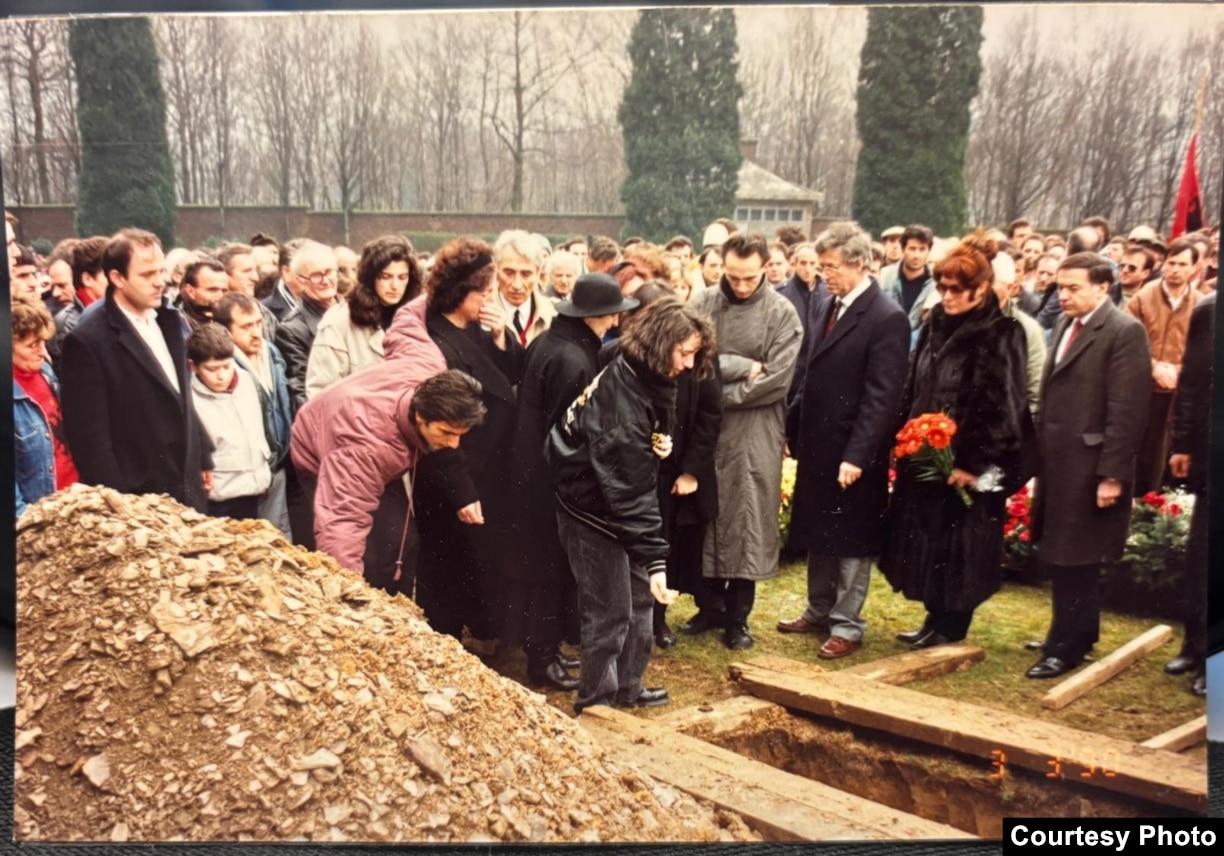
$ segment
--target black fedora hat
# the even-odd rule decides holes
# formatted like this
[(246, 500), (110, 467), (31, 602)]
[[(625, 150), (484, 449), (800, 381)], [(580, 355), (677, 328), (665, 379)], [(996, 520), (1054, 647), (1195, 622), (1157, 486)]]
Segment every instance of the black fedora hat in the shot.
[(559, 314), (578, 318), (595, 317), (614, 314), (637, 308), (640, 302), (632, 298), (623, 298), (618, 280), (607, 274), (601, 273), (588, 273), (578, 278), (574, 285), (569, 298), (559, 303), (556, 308)]

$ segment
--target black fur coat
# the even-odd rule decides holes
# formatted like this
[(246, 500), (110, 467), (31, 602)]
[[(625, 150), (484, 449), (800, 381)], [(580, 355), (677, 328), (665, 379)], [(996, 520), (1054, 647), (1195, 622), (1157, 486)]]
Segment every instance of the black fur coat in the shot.
[(1010, 493), (1032, 475), (1031, 447), (1034, 435), (1026, 397), (1027, 346), (1022, 326), (1002, 313), (992, 292), (988, 291), (985, 304), (963, 315), (949, 316), (937, 304), (920, 333), (907, 379), (899, 430), (907, 419), (926, 413), (945, 412), (958, 424), (952, 444), (956, 467), (979, 476), (995, 465), (1005, 476), (1004, 490), (987, 493), (969, 492), (973, 504), (967, 508), (955, 490), (942, 482), (920, 482), (909, 460), (898, 461), (896, 482), (887, 520), (885, 548), (879, 564), (893, 588), (934, 608), (969, 611), (990, 597), (1001, 585), (1002, 530), (1006, 500)]

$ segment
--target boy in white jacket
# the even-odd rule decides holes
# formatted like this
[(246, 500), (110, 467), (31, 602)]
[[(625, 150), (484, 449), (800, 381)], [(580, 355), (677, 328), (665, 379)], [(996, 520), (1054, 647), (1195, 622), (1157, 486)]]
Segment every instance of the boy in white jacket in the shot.
[(225, 327), (209, 322), (193, 332), (187, 340), (188, 364), (193, 374), (192, 383), (194, 405), (201, 424), (215, 446), (213, 478), (208, 494), (208, 514), (236, 519), (257, 519), (259, 499), (268, 491), (272, 478), (271, 465), (272, 453), (266, 436), (262, 410), (255, 379), (235, 365), (233, 341)]

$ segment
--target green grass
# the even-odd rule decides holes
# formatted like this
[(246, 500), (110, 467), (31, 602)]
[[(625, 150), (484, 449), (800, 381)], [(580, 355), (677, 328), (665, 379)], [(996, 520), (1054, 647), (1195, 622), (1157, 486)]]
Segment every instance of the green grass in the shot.
[[(1023, 675), (1041, 654), (1023, 649), (1024, 641), (1044, 638), (1050, 618), (1050, 588), (1007, 583), (1002, 590), (977, 610), (966, 641), (986, 650), (986, 661), (955, 673), (909, 685), (911, 689), (1026, 715), (1124, 739), (1141, 741), (1204, 714), (1206, 701), (1189, 693), (1190, 676), (1169, 677), (1161, 667), (1180, 647), (1181, 626), (1173, 621), (1174, 639), (1102, 686), (1060, 711), (1043, 710), (1039, 699), (1058, 681), (1033, 681)], [(757, 601), (749, 625), (757, 644), (748, 651), (732, 652), (723, 645), (721, 632), (713, 631), (694, 637), (679, 634), (679, 645), (669, 650), (656, 650), (646, 677), (648, 685), (665, 685), (673, 699), (671, 709), (738, 695), (740, 690), (727, 676), (728, 664), (764, 654), (778, 655), (836, 670), (903, 653), (909, 649), (892, 638), (898, 632), (920, 626), (925, 609), (892, 591), (879, 572), (874, 571), (863, 615), (869, 624), (861, 650), (836, 662), (817, 659), (821, 637), (777, 633), (776, 622), (801, 615), (806, 603), (806, 571), (802, 562), (789, 562), (777, 578), (758, 584)], [(1161, 621), (1104, 613), (1096, 655), (1102, 657)], [(697, 611), (691, 599), (684, 596), (668, 611), (668, 623), (675, 629)]]

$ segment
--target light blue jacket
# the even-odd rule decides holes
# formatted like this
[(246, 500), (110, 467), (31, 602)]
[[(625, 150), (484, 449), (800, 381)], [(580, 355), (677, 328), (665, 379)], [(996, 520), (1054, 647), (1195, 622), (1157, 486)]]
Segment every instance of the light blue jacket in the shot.
[[(23, 516), (29, 505), (55, 492), (56, 482), (54, 447), (49, 421), (42, 409), (25, 391), (18, 382), (13, 380), (15, 454), (14, 458), (15, 512), (17, 517)], [(59, 398), (58, 380), (50, 364), (44, 361), (41, 371), (55, 395)]]

